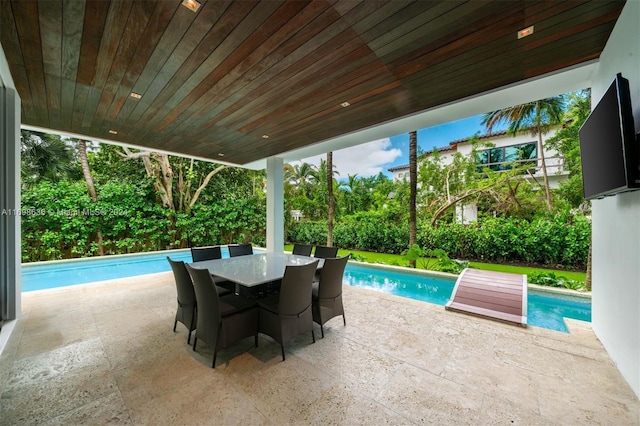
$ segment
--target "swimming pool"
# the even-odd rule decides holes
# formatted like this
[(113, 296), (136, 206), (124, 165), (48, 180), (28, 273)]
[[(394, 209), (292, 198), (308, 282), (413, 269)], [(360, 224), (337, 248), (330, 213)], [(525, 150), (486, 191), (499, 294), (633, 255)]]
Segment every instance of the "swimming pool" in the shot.
[[(91, 282), (115, 279), (147, 274), (170, 271), (170, 267), (166, 259), (167, 255), (173, 260), (192, 261), (190, 250), (185, 249), (129, 255), (118, 255), (90, 258), (85, 258), (61, 261), (31, 263), (22, 265), (22, 292), (54, 288), (64, 286), (82, 284)], [(228, 257), (228, 251), (223, 251), (223, 257)]]
[[(64, 261), (24, 264), (22, 270), (22, 288), (24, 292), (133, 276), (170, 271), (166, 257), (191, 263), (191, 255), (189, 249), (183, 249), (132, 255), (121, 255)], [(366, 288), (403, 297), (410, 298), (444, 306), (449, 299), (454, 287), (455, 279), (433, 275), (415, 271), (355, 263), (349, 263), (345, 271), (344, 283), (351, 286)], [(528, 299), (528, 325), (568, 332), (562, 317), (591, 321), (591, 304), (589, 299), (552, 294), (529, 289)], [(223, 257), (229, 257), (228, 250), (223, 247)]]
[[(372, 289), (386, 293), (419, 300), (444, 306), (449, 300), (455, 284), (455, 279), (428, 275), (423, 272), (390, 269), (372, 265), (349, 264), (345, 272), (344, 283), (353, 286)], [(529, 325), (541, 327), (564, 332), (568, 332), (563, 317), (571, 318), (586, 321), (591, 321), (591, 304), (589, 298), (559, 294), (536, 290), (529, 288), (528, 293), (527, 319)]]

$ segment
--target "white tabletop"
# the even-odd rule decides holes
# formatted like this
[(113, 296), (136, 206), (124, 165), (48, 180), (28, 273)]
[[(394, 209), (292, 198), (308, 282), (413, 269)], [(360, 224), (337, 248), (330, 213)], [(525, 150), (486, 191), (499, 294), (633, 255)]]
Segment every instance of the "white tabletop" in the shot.
[(196, 262), (190, 264), (193, 268), (208, 269), (211, 274), (236, 283), (246, 287), (251, 287), (277, 280), (282, 279), (285, 269), (287, 265), (306, 265), (319, 259), (318, 269), (324, 264), (324, 259), (320, 259), (304, 256), (282, 253), (261, 253), (258, 254)]

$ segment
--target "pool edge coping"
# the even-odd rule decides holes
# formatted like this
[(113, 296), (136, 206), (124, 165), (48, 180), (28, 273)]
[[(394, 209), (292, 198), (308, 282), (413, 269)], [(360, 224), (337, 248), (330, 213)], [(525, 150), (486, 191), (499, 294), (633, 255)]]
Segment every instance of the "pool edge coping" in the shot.
[[(133, 253), (86, 257), (82, 258), (66, 259), (45, 261), (22, 263), (21, 267), (26, 269), (42, 265), (44, 266), (56, 263), (62, 264), (73, 263), (79, 263), (92, 260), (109, 259), (114, 259), (133, 256), (156, 255), (160, 253), (167, 253), (167, 257), (172, 253), (186, 252), (190, 248), (183, 248), (181, 249), (162, 250), (139, 253)], [(430, 276), (455, 281), (459, 274), (448, 273), (437, 271), (413, 268), (402, 266), (377, 263), (364, 262), (350, 259), (349, 262), (357, 265), (371, 267), (378, 269), (394, 270), (415, 275)], [(548, 293), (591, 300), (591, 293), (579, 292), (574, 290), (544, 286), (528, 283), (527, 287), (535, 292)], [(112, 279), (93, 281), (91, 283), (105, 281), (110, 281), (119, 278)], [(152, 275), (150, 274), (142, 274), (137, 276)], [(81, 283), (85, 285), (90, 283)], [(260, 247), (255, 247), (265, 249)]]
[(121, 258), (132, 256), (156, 255), (159, 253), (167, 253), (167, 255), (173, 253), (191, 250), (188, 248), (184, 249), (159, 250), (155, 251), (134, 253), (118, 254), (99, 256), (84, 257), (78, 258), (43, 261), (21, 263), (21, 268), (28, 267), (26, 268), (44, 265), (44, 266), (57, 263), (61, 264), (83, 262), (94, 260)]

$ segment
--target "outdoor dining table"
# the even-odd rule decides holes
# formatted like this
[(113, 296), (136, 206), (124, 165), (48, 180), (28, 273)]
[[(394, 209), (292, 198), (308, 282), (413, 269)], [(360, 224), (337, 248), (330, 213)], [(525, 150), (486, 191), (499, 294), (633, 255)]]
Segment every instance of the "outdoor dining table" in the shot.
[(285, 253), (276, 253), (269, 252), (256, 254), (196, 262), (190, 264), (193, 268), (208, 269), (211, 274), (215, 276), (235, 283), (235, 290), (236, 294), (240, 294), (242, 286), (250, 290), (261, 285), (277, 281), (283, 278), (286, 266), (293, 265), (305, 265), (318, 260), (318, 269), (321, 269), (325, 259), (322, 259)]

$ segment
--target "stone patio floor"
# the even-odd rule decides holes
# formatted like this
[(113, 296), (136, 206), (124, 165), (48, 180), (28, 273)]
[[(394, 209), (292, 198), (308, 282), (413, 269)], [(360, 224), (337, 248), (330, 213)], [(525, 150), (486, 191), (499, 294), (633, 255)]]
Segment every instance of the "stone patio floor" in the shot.
[(219, 353), (217, 367), (211, 370), (212, 351), (203, 342), (195, 353), (186, 342), (187, 331), (180, 323), (175, 334), (172, 329), (176, 306), (176, 292), (171, 272), (23, 294), (23, 312), (0, 358), (0, 425), (57, 424), (203, 424), (207, 425), (288, 424), (400, 425), (405, 424), (520, 424), (524, 425), (579, 424), (640, 425), (640, 403), (586, 322), (569, 321), (570, 334), (533, 327), (525, 329), (447, 311), (439, 306), (352, 287), (344, 288), (346, 326), (336, 317), (325, 325), (325, 337), (311, 344), (311, 336), (303, 335), (286, 345), (287, 359), (282, 363), (279, 345), (262, 334), (257, 349), (251, 337)]

